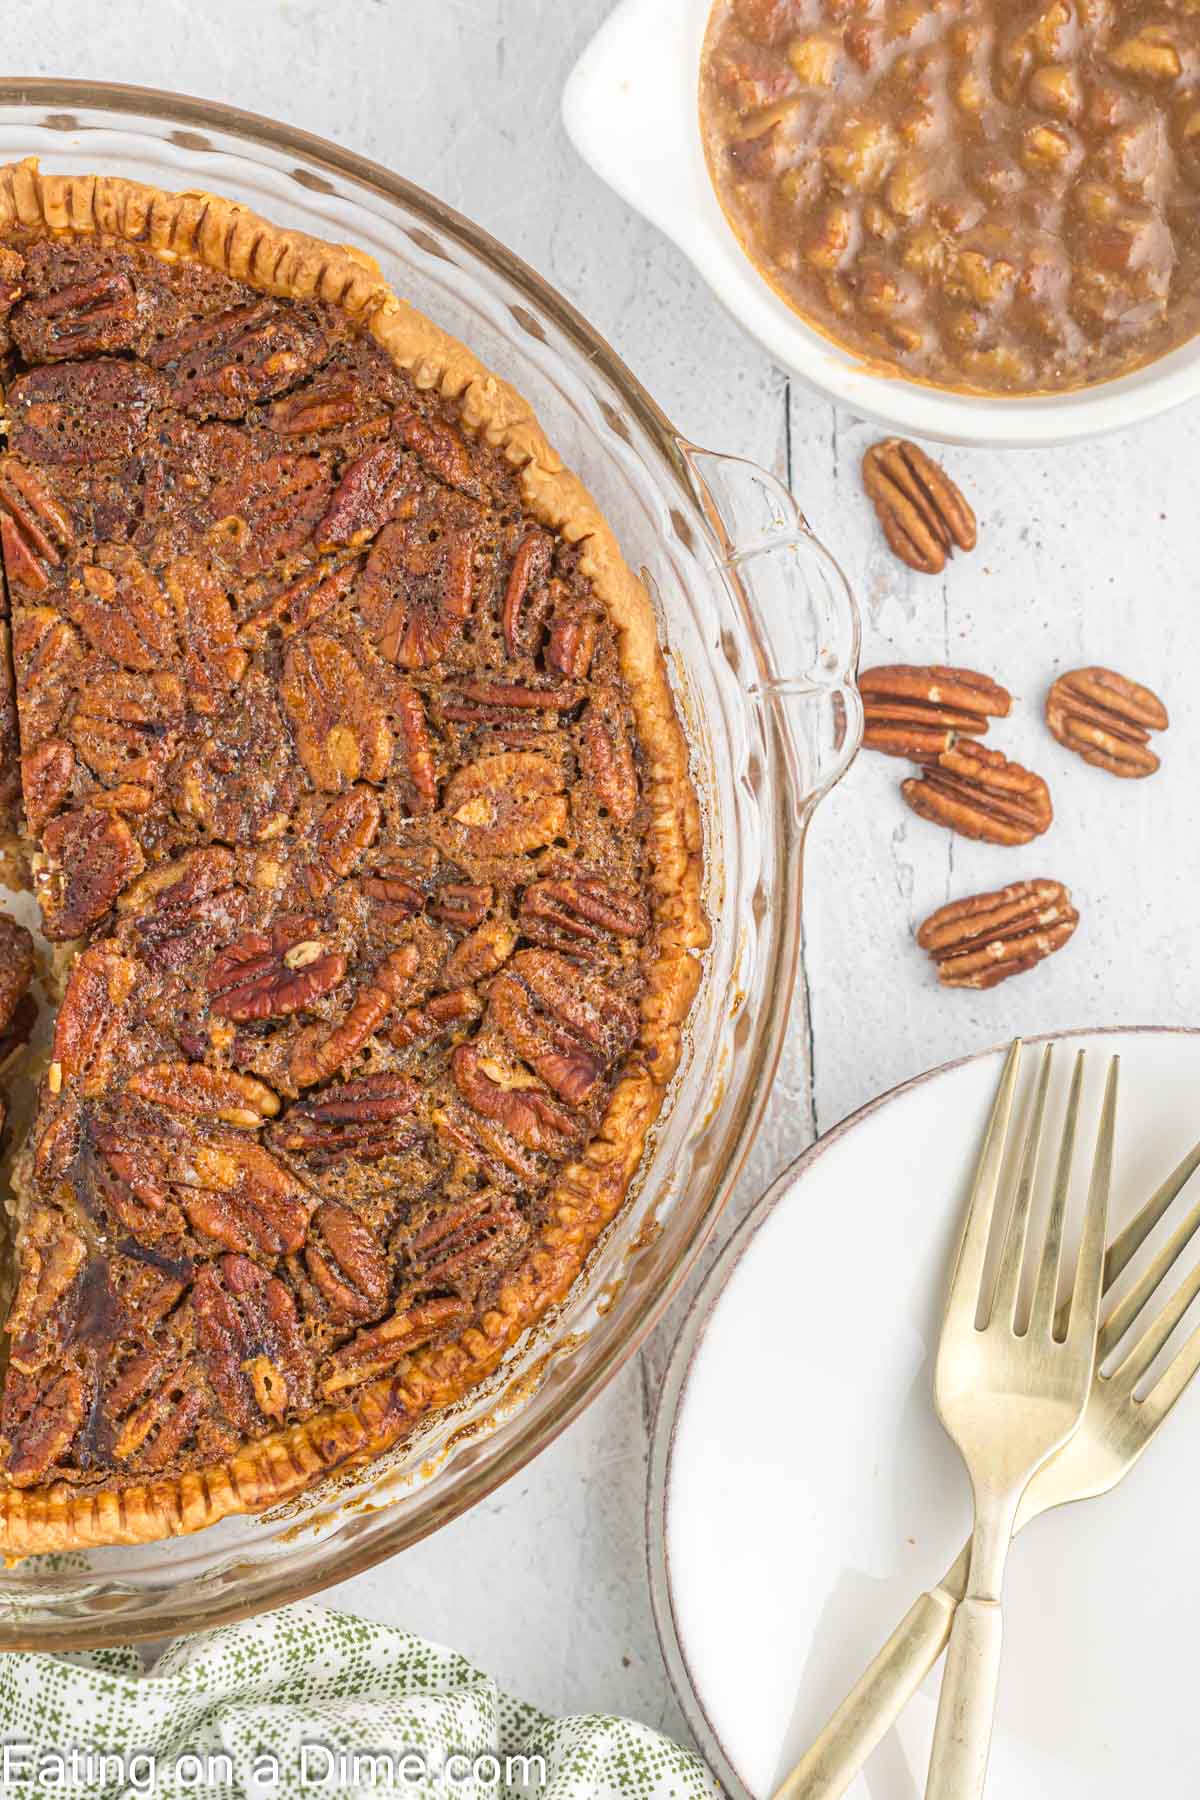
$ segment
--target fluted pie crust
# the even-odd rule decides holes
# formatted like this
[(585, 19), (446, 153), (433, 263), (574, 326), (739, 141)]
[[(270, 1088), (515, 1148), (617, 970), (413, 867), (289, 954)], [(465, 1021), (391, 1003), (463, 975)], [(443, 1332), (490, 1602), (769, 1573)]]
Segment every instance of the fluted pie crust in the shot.
[(645, 895), (652, 914), (655, 955), (648, 965), (636, 1040), (625, 1058), (600, 1125), (578, 1157), (558, 1174), (539, 1235), (482, 1317), (453, 1341), (417, 1351), (405, 1368), (354, 1391), (353, 1402), (244, 1443), (233, 1455), (185, 1472), (82, 1489), (60, 1479), (43, 1486), (0, 1488), (0, 1552), (9, 1558), (84, 1545), (131, 1544), (187, 1532), (291, 1498), (328, 1472), (365, 1462), (391, 1446), (425, 1416), (452, 1403), (496, 1370), (507, 1350), (569, 1292), (598, 1238), (621, 1207), (680, 1056), (681, 1026), (696, 993), (707, 930), (701, 903), (702, 835), (699, 810), (648, 595), (623, 559), (612, 532), (581, 481), (561, 464), (525, 400), (450, 336), (394, 294), (367, 255), (273, 226), (236, 203), (202, 192), (171, 194), (112, 176), (47, 176), (29, 161), (0, 169), (0, 238), (17, 231), (23, 240), (103, 233), (172, 260), (199, 263), (273, 297), (328, 302), (353, 319), (422, 390), (435, 390), (458, 403), (464, 427), (498, 449), (518, 473), (524, 506), (544, 527), (582, 548), (579, 565), (616, 628), (619, 662), (640, 738), (648, 826)]

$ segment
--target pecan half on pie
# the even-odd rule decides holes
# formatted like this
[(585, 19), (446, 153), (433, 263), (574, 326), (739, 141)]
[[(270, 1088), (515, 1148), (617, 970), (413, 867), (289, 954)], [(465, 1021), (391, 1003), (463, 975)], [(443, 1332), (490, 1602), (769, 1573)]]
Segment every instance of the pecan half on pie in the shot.
[(175, 1534), (294, 1494), (325, 1472), (375, 1455), (490, 1373), (529, 1325), (565, 1295), (626, 1192), (674, 1069), (703, 945), (700, 818), (649, 602), (584, 488), (561, 466), (522, 399), (389, 290), (368, 258), (278, 229), (219, 197), (163, 194), (113, 177), (54, 179), (27, 163), (0, 170), (0, 332), (6, 429), (0, 465), (0, 535), (9, 601), (17, 723), (0, 713), (20, 769), (20, 813), (48, 937), (75, 950), (35, 1121), (19, 1163), (17, 1273), (0, 1421), (0, 1553)]

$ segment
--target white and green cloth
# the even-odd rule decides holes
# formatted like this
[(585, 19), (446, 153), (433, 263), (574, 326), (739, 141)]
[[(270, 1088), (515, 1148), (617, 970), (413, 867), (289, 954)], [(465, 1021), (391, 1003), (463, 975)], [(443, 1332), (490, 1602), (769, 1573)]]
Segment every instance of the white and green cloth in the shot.
[(584, 1716), (555, 1720), (500, 1692), (490, 1678), (455, 1653), (393, 1628), (311, 1605), (299, 1605), (263, 1618), (174, 1641), (147, 1675), (134, 1648), (67, 1655), (0, 1654), (0, 1800), (142, 1800), (329, 1800), (394, 1794), (442, 1800), (710, 1800), (721, 1790), (696, 1756), (642, 1725), (614, 1717)]

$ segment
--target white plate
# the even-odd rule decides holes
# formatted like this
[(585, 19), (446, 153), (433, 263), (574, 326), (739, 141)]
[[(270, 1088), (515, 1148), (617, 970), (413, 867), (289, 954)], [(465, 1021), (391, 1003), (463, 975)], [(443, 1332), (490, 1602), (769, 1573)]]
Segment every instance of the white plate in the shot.
[[(656, 1615), (682, 1703), (709, 1757), (733, 1791), (769, 1795), (921, 1590), (938, 1579), (959, 1548), (970, 1520), (967, 1480), (932, 1411), (931, 1372), (947, 1269), (969, 1175), (1000, 1067), (999, 1051), (936, 1071), (875, 1101), (814, 1146), (767, 1194), (719, 1260), (694, 1305), (663, 1390), (651, 1469), (649, 1532)], [(1195, 1793), (1200, 1757), (1194, 1626), (1200, 1614), (1200, 1383), (1141, 1462), (1112, 1495), (1043, 1517), (1014, 1546), (1007, 1594), (1005, 1659), (988, 1800), (1114, 1800)], [(1077, 1180), (1086, 1178), (1106, 1056), (1123, 1056), (1113, 1215), (1119, 1227), (1200, 1136), (1200, 1032), (1119, 1031), (1066, 1037), (1058, 1054), (1054, 1105), (1061, 1104), (1072, 1049), (1090, 1050)], [(857, 1800), (914, 1800), (922, 1793), (938, 1687), (932, 1676), (850, 1792)], [(1198, 1198), (1195, 1182), (1170, 1216)]]

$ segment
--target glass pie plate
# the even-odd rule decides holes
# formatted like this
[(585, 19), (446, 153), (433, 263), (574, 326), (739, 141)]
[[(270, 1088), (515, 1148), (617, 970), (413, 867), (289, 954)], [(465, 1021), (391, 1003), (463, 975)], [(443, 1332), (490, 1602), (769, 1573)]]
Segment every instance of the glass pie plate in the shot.
[(705, 814), (708, 912), (715, 928), (683, 1060), (630, 1200), (561, 1310), (515, 1351), (496, 1377), (391, 1455), (316, 1487), (294, 1504), (159, 1544), (30, 1558), (0, 1572), (0, 1648), (74, 1648), (198, 1629), (284, 1604), (347, 1577), (419, 1540), (484, 1496), (553, 1440), (637, 1348), (691, 1265), (735, 1181), (767, 1101), (795, 990), (804, 832), (814, 805), (845, 770), (860, 742), (857, 612), (837, 566), (814, 539), (788, 493), (765, 470), (685, 444), (627, 369), (573, 308), (498, 243), (423, 191), (336, 146), (268, 120), (162, 92), (82, 83), (0, 80), (0, 162), (36, 154), (50, 172), (111, 171), (173, 189), (203, 188), (244, 201), (275, 221), (369, 250), (397, 289), (462, 339), (533, 402), (554, 445), (592, 489), (653, 596)]

